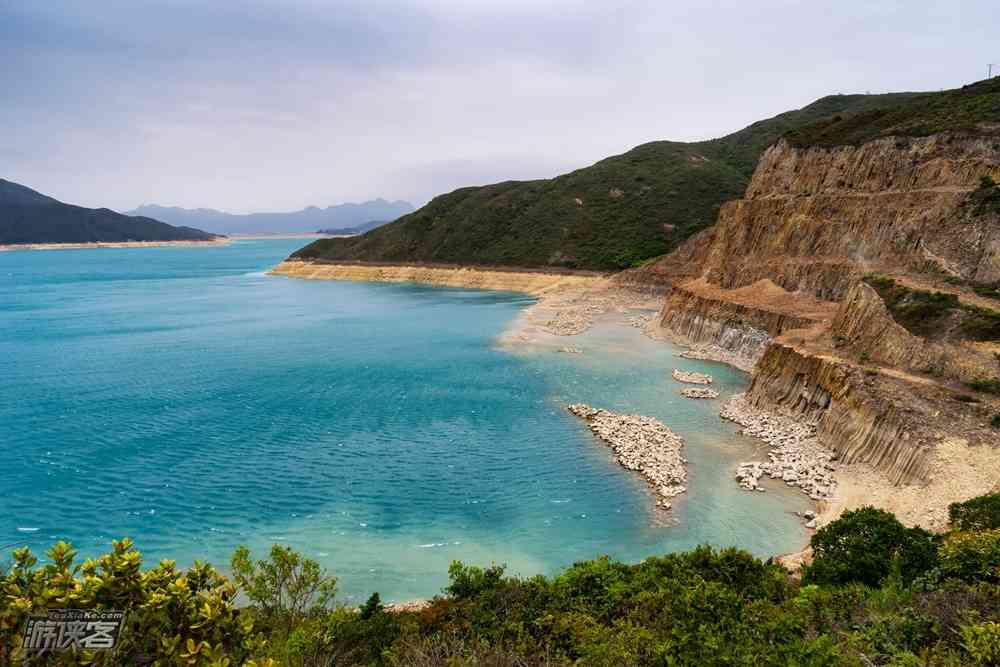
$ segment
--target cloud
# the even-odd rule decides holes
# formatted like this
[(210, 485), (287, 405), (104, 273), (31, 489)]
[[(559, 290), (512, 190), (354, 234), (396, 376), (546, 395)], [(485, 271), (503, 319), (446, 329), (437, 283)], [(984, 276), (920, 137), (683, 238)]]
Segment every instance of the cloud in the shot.
[(972, 80), (990, 56), (992, 5), (975, 1), (955, 6), (846, 2), (831, 7), (792, 2), (747, 3), (415, 0), (330, 3), (309, 0), (208, 3), (189, 1), (109, 0), (98, 4), (50, 0), (18, 6), (0, 1), (0, 84), (5, 93), (0, 122), (10, 130), (0, 146), (0, 174), (69, 201), (127, 209), (144, 202), (249, 210), (292, 208), (379, 196), (420, 200), (469, 182), (536, 177), (587, 164), (653, 138), (695, 139), (718, 135), (829, 93), (951, 87)]

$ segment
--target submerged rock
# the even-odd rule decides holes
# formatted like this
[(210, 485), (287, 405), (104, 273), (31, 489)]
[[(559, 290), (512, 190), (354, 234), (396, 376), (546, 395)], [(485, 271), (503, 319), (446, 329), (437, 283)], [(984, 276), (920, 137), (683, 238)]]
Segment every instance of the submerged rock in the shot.
[(694, 399), (713, 399), (718, 398), (719, 394), (717, 391), (706, 388), (686, 388), (680, 391), (682, 396)]
[(674, 369), (672, 372), (672, 376), (676, 381), (692, 384), (708, 385), (712, 383), (713, 379), (710, 375)]

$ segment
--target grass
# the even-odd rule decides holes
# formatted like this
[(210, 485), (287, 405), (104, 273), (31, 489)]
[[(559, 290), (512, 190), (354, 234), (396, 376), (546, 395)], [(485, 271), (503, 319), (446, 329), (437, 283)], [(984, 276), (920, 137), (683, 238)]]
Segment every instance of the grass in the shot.
[(946, 131), (979, 132), (979, 124), (1000, 122), (1000, 76), (952, 90), (914, 95), (900, 104), (853, 114), (839, 114), (811, 125), (791, 130), (787, 137), (792, 144), (800, 147), (819, 146), (859, 145), (871, 140), (889, 136), (925, 136)]
[(551, 180), (511, 181), (461, 189), (439, 196), (412, 214), (358, 237), (318, 240), (293, 255), (308, 259), (444, 263), (608, 270), (630, 268), (674, 249), (693, 234), (713, 224), (723, 202), (741, 197), (762, 152), (786, 132), (834, 114), (857, 113), (911, 99), (912, 93), (884, 95), (839, 95), (826, 97), (798, 110), (786, 112), (718, 139), (694, 143), (655, 141)]
[(932, 337), (940, 334), (948, 318), (956, 318), (958, 322), (957, 328), (962, 337), (978, 341), (991, 341), (1000, 340), (1000, 312), (985, 308), (961, 303), (956, 295), (946, 293), (912, 289), (904, 286), (887, 276), (871, 275), (863, 279), (878, 292), (894, 321), (915, 335)]
[[(981, 178), (979, 187), (970, 195), (970, 200), (973, 206), (973, 211), (975, 215), (983, 215), (1000, 214), (1000, 186), (990, 176), (986, 175)], [(996, 289), (999, 295), (1000, 289)]]
[(1000, 395), (1000, 378), (980, 378), (966, 383), (968, 387), (976, 391)]

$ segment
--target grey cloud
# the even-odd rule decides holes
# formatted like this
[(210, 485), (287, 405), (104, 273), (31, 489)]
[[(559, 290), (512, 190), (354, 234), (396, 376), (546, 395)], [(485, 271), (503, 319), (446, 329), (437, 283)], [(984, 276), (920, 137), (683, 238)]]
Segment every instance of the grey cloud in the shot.
[(656, 138), (695, 139), (719, 135), (829, 93), (952, 87), (980, 77), (995, 45), (992, 3), (846, 2), (830, 5), (773, 0), (765, 3), (527, 1), (523, 0), (425, 0), (196, 2), (192, 0), (16, 3), (0, 2), (0, 89), (4, 90), (0, 122), (7, 131), (0, 154), (0, 174), (70, 201), (128, 209), (145, 202), (237, 210), (290, 209), (379, 196), (420, 200), (468, 183), (552, 175)]

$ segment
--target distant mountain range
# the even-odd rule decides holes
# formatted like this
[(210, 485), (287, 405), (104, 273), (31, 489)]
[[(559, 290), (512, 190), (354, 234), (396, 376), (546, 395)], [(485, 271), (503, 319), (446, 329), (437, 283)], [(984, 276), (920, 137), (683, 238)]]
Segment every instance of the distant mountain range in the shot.
[(92, 209), (64, 203), (17, 183), (0, 179), (0, 244), (65, 243), (152, 241), (212, 240), (216, 235), (186, 226), (177, 227), (148, 217), (124, 215), (106, 208)]
[[(245, 214), (233, 214), (207, 208), (191, 209), (153, 205), (144, 205), (128, 213), (132, 215), (149, 216), (172, 224), (193, 226), (220, 234), (272, 234), (314, 232), (324, 229), (337, 234), (359, 233), (344, 230), (366, 225), (375, 221), (391, 221), (414, 210), (413, 205), (405, 201), (388, 201), (382, 198), (361, 203), (347, 203), (321, 208), (313, 206), (294, 212), (268, 212)], [(367, 227), (364, 231), (375, 227)]]

